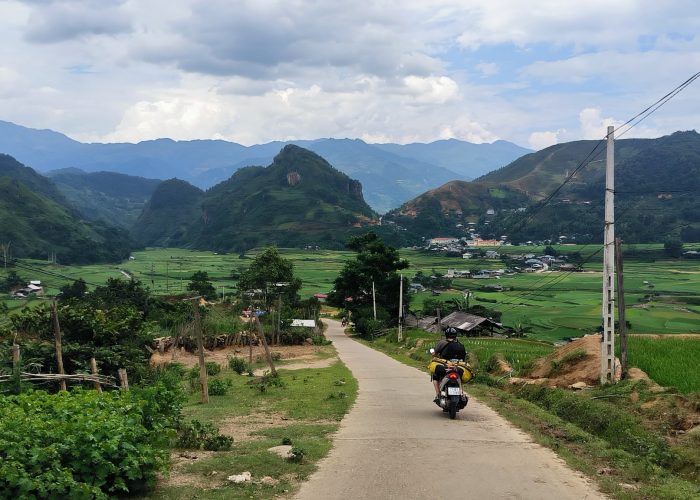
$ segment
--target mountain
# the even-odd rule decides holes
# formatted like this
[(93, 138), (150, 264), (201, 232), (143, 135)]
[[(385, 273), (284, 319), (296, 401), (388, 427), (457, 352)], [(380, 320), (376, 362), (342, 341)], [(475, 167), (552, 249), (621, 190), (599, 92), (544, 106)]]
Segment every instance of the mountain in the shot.
[(202, 193), (182, 181), (169, 181), (158, 187), (135, 226), (133, 233), (140, 243), (146, 245), (173, 245), (220, 251), (243, 251), (257, 246), (272, 245), (291, 247), (317, 245), (329, 248), (342, 248), (349, 234), (360, 231), (362, 227), (375, 224), (376, 215), (363, 199), (361, 184), (334, 168), (324, 159), (312, 152), (294, 145), (286, 145), (268, 167), (248, 167), (240, 169), (229, 179)]
[(136, 221), (131, 232), (135, 241), (144, 246), (177, 247), (188, 246), (187, 234), (188, 228), (192, 227), (202, 218), (201, 203), (204, 197), (204, 192), (198, 188), (184, 181), (177, 179), (170, 179), (159, 184)]
[(363, 183), (367, 201), (376, 210), (384, 212), (425, 191), (455, 179), (467, 179), (510, 162), (528, 150), (504, 141), (478, 145), (456, 140), (440, 141), (428, 144), (393, 145), (389, 144), (368, 144), (360, 140), (338, 139), (325, 139), (278, 142), (249, 146), (218, 140), (173, 141), (167, 138), (136, 143), (84, 144), (53, 131), (31, 129), (0, 120), (0, 151), (10, 154), (41, 172), (73, 167), (89, 172), (108, 171), (160, 179), (179, 178), (205, 189), (227, 179), (238, 169), (253, 165), (267, 165), (284, 145), (293, 144), (311, 150), (324, 157), (340, 170)]
[(511, 163), (515, 159), (533, 151), (507, 141), (499, 140), (492, 143), (475, 144), (454, 139), (436, 141), (431, 143), (413, 143), (404, 145), (392, 144), (376, 144), (375, 146), (403, 157), (411, 158), (436, 165), (457, 173), (462, 179), (470, 180)]
[(99, 222), (87, 222), (80, 219), (76, 210), (72, 209), (68, 203), (49, 180), (7, 155), (0, 155), (0, 241), (5, 244), (9, 243), (13, 257), (46, 258), (49, 253), (55, 253), (58, 262), (67, 264), (74, 263), (81, 264), (102, 261), (122, 261), (129, 253), (130, 243), (126, 232)]
[(50, 171), (46, 174), (53, 182), (60, 192), (80, 213), (83, 217), (93, 220), (102, 219), (124, 228), (128, 228), (133, 225), (156, 188), (163, 181), (111, 172), (98, 172), (88, 173), (76, 168), (68, 168), (59, 170)]
[[(700, 191), (700, 135), (693, 130), (653, 139), (624, 139), (615, 141), (615, 176), (616, 234), (629, 243), (640, 242), (658, 242), (670, 238), (680, 238), (686, 241), (700, 241), (700, 200), (697, 195)], [(517, 240), (556, 238), (562, 235), (580, 242), (597, 242), (602, 240), (603, 215), (605, 180), (605, 162), (596, 160), (605, 158), (605, 144), (599, 148), (600, 153), (590, 157), (595, 162), (581, 169), (545, 208), (537, 208), (523, 215), (528, 224), (509, 216), (510, 221), (496, 219), (491, 227), (494, 232), (508, 231)], [(525, 156), (505, 167), (481, 177), (479, 181), (500, 182), (540, 199), (553, 192), (593, 149), (598, 141), (578, 141), (556, 145)]]
[(429, 191), (405, 203), (398, 208), (387, 213), (383, 218), (383, 222), (404, 228), (416, 243), (420, 238), (443, 237), (468, 237), (470, 228), (480, 221), (492, 218), (488, 210), (499, 212), (505, 210), (511, 212), (516, 209), (528, 206), (531, 202), (527, 195), (516, 189), (506, 186), (493, 183), (457, 181), (452, 181)]

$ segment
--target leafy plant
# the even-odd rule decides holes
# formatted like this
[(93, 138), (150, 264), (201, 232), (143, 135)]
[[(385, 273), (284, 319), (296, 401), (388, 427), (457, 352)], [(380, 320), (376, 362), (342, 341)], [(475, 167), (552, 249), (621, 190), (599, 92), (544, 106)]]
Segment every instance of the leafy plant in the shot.
[(299, 447), (294, 447), (290, 450), (289, 455), (289, 460), (296, 463), (300, 463), (303, 462), (306, 453), (304, 449)]
[(220, 434), (218, 428), (212, 424), (199, 422), (201, 421), (194, 419), (181, 425), (179, 430), (178, 438), (176, 444), (177, 448), (192, 449), (200, 449), (210, 451), (225, 451), (230, 450), (233, 444), (233, 438), (226, 436)]
[(74, 390), (53, 395), (39, 391), (30, 391), (17, 396), (0, 397), (0, 498), (105, 498), (122, 493), (132, 493), (151, 488), (155, 483), (156, 473), (166, 469), (168, 458), (168, 423), (156, 418), (145, 418), (145, 402), (136, 391), (100, 393), (89, 391)]
[(227, 394), (228, 390), (232, 384), (230, 380), (225, 381), (220, 379), (212, 379), (208, 381), (208, 391), (209, 395), (218, 396), (222, 396)]
[(250, 367), (247, 361), (239, 357), (233, 356), (228, 358), (228, 363), (231, 370), (240, 375), (249, 370)]

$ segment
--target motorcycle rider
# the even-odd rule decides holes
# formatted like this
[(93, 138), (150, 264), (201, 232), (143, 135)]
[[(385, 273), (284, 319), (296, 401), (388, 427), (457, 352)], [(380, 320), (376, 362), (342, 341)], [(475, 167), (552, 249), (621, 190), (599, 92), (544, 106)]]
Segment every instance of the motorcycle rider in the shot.
[[(465, 347), (457, 339), (457, 330), (453, 327), (447, 327), (445, 330), (445, 339), (438, 342), (434, 349), (433, 358), (449, 360), (455, 360), (466, 361), (467, 355)], [(446, 368), (444, 364), (438, 363), (435, 368), (432, 378), (436, 394), (434, 401), (438, 403), (440, 395), (440, 389), (439, 387), (441, 379), (445, 376)], [(461, 376), (463, 372), (461, 368), (457, 368)]]

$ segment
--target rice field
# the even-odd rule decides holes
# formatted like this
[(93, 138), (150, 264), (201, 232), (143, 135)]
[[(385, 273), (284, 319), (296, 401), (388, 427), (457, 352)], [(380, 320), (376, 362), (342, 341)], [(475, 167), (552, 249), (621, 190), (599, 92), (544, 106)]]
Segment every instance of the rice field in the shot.
[[(600, 254), (585, 265), (586, 272), (569, 274), (556, 272), (524, 273), (498, 279), (455, 279), (451, 290), (444, 291), (436, 297), (427, 292), (412, 294), (409, 308), (418, 312), (427, 298), (449, 299), (462, 296), (465, 291), (472, 291), (471, 302), (501, 311), (503, 323), (508, 326), (520, 324), (531, 330), (530, 336), (535, 339), (553, 342), (594, 332), (601, 321), (601, 267)], [(55, 294), (61, 286), (81, 277), (91, 284), (103, 284), (109, 277), (118, 278), (129, 273), (142, 281), (157, 294), (178, 293), (185, 290), (190, 276), (197, 270), (207, 271), (220, 294), (228, 295), (235, 290), (236, 280), (232, 277), (246, 268), (256, 253), (252, 250), (242, 259), (237, 255), (179, 249), (148, 249), (132, 253), (133, 259), (115, 265), (57, 266), (40, 261), (26, 261), (36, 272), (23, 270), (19, 273), (24, 279), (42, 279), (49, 295)], [(625, 264), (626, 312), (632, 333), (700, 333), (700, 260), (677, 260), (645, 262), (628, 259)], [(280, 249), (281, 254), (294, 262), (296, 275), (302, 280), (302, 296), (309, 296), (315, 293), (327, 293), (345, 262), (354, 257), (353, 252), (343, 251)], [(410, 279), (418, 270), (428, 275), (438, 272), (446, 275), (448, 270), (495, 269), (505, 267), (500, 260), (470, 260), (406, 249), (400, 253), (411, 265), (402, 273)], [(558, 250), (588, 255), (596, 250), (595, 246), (566, 246)], [(543, 249), (535, 247), (504, 247), (498, 251), (539, 253)], [(484, 284), (501, 284), (507, 290), (502, 292), (487, 292), (479, 290)], [(7, 300), (6, 304), (12, 309), (25, 306), (27, 301)], [(661, 245), (636, 245), (643, 250), (658, 251)]]
[(638, 335), (628, 337), (628, 363), (630, 367), (638, 367), (648, 374), (650, 378), (665, 387), (673, 387), (684, 393), (700, 391), (700, 337), (648, 336)]

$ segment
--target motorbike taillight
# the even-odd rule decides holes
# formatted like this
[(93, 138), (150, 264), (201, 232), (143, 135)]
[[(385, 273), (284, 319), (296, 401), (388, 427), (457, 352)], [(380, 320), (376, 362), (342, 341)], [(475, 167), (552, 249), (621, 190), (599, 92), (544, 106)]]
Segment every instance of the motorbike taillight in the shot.
[(448, 378), (451, 380), (456, 380), (460, 377), (459, 376), (456, 372), (451, 372), (448, 374)]

